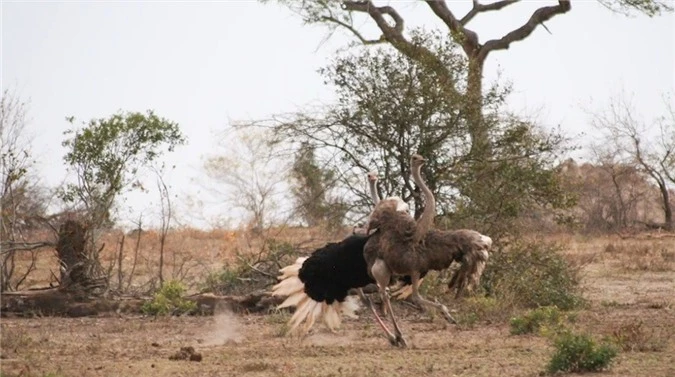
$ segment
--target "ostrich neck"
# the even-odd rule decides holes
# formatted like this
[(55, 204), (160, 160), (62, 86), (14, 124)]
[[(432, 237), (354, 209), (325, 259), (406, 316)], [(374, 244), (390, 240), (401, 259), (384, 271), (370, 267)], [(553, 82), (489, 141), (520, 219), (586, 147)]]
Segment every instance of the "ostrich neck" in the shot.
[(375, 205), (376, 205), (379, 203), (380, 199), (378, 192), (377, 193), (376, 183), (375, 181), (369, 180), (370, 189), (371, 197)]
[(412, 174), (414, 182), (421, 190), (424, 196), (424, 210), (423, 212), (417, 221), (417, 227), (415, 235), (416, 242), (424, 238), (425, 234), (432, 228), (435, 214), (435, 200), (433, 194), (422, 179), (421, 176), (421, 166), (417, 166), (413, 170)]

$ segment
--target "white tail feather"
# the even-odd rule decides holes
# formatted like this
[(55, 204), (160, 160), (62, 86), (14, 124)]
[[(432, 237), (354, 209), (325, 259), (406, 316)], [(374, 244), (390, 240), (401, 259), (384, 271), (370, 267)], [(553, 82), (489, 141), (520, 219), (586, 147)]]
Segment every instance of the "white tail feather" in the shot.
[(360, 309), (359, 299), (355, 296), (346, 296), (345, 301), (340, 304), (340, 308), (343, 315), (344, 315), (355, 319), (359, 317), (355, 313)]
[(297, 258), (294, 264), (285, 267), (279, 270), (283, 274), (278, 277), (281, 280), (285, 279), (291, 276), (298, 276), (299, 271), (307, 257), (301, 257)]
[(289, 322), (290, 328), (290, 333), (294, 333), (299, 325), (304, 322), (313, 310), (315, 306), (319, 305), (319, 303), (312, 300), (307, 296), (298, 306), (295, 312), (291, 318)]
[(277, 308), (296, 307), (295, 311), (289, 322), (290, 329), (289, 333), (297, 333), (299, 329), (304, 333), (308, 332), (316, 322), (321, 321), (332, 331), (334, 331), (341, 326), (341, 316), (344, 315), (353, 318), (359, 318), (354, 314), (360, 308), (356, 296), (347, 296), (344, 302), (335, 302), (329, 305), (324, 302), (318, 302), (311, 299), (304, 291), (304, 285), (297, 275), (307, 257), (301, 257), (296, 260), (294, 264), (285, 267), (280, 270), (281, 274), (278, 279), (282, 280), (272, 288), (272, 296), (288, 296)]
[(291, 276), (272, 287), (272, 296), (290, 296), (295, 294), (299, 292), (304, 292), (304, 285), (300, 279), (296, 276)]
[(338, 302), (334, 302), (334, 303), (330, 305), (326, 305), (326, 309), (323, 315), (324, 322), (328, 328), (332, 331), (334, 331), (341, 326), (341, 320), (339, 312), (340, 310), (340, 305)]
[(303, 299), (307, 297), (307, 295), (303, 292), (297, 292), (288, 297), (284, 302), (277, 307), (279, 309), (283, 308), (290, 307), (298, 306)]
[(319, 319), (324, 311), (325, 303), (320, 303), (315, 301), (311, 301), (314, 303), (306, 318), (304, 326), (303, 333), (307, 333), (318, 319)]
[[(480, 238), (483, 243), (484, 243), (484, 247), (489, 250), (492, 246), (493, 241), (492, 240), (489, 236), (483, 235), (481, 233)], [(487, 257), (486, 258), (487, 260)]]

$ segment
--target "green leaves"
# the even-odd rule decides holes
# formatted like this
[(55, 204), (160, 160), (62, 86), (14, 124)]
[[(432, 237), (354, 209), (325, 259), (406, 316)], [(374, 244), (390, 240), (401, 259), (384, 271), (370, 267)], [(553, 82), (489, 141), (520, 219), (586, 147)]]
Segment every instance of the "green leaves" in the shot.
[[(66, 130), (63, 135), (69, 136), (61, 144), (69, 150), (63, 158), (78, 175), (78, 185), (68, 185), (61, 194), (62, 199), (67, 202), (80, 201), (91, 211), (99, 213), (99, 218), (106, 218), (116, 196), (133, 181), (140, 168), (150, 165), (165, 151), (172, 151), (178, 145), (184, 144), (186, 140), (177, 124), (156, 115), (149, 109), (145, 114), (137, 112), (119, 112), (106, 119), (94, 119), (88, 122), (84, 128)], [(68, 117), (67, 122), (74, 123), (74, 117)]]
[(565, 332), (555, 341), (555, 351), (548, 365), (547, 370), (551, 375), (557, 372), (577, 373), (590, 372), (598, 372), (607, 369), (617, 354), (616, 348), (609, 344), (604, 343), (598, 344), (588, 335)]
[(533, 308), (548, 306), (555, 306), (561, 310), (570, 310), (581, 306), (583, 302), (579, 288), (580, 277), (578, 269), (570, 266), (559, 251), (559, 247), (542, 241), (528, 243), (516, 241), (506, 250), (496, 250), (492, 255), (481, 280), (481, 285), (487, 294), (501, 300), (510, 299), (516, 307)]
[(158, 316), (172, 315), (191, 314), (197, 312), (197, 304), (184, 298), (183, 296), (186, 290), (184, 286), (178, 281), (173, 280), (165, 283), (154, 295), (153, 299), (144, 303), (141, 310), (144, 314)]
[(600, 3), (612, 11), (625, 14), (629, 14), (633, 11), (647, 15), (648, 17), (652, 17), (660, 15), (663, 13), (672, 12), (673, 10), (672, 2), (660, 0), (599, 0)]

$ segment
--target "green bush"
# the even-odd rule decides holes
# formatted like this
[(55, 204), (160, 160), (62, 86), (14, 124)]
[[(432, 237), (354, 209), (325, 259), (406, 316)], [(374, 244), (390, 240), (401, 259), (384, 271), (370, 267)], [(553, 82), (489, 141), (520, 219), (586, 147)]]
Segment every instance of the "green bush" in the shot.
[(219, 271), (213, 272), (207, 275), (206, 279), (202, 286), (202, 292), (211, 292), (221, 294), (230, 293), (238, 287), (242, 282), (239, 278), (243, 273), (241, 266), (225, 266)]
[(570, 310), (578, 307), (584, 303), (580, 295), (578, 269), (572, 268), (566, 261), (560, 253), (560, 246), (544, 242), (528, 243), (514, 242), (508, 249), (496, 250), (492, 254), (481, 280), (481, 286), (489, 296), (493, 296), (498, 299), (509, 301), (516, 307), (533, 308), (548, 306), (555, 306), (561, 310)]
[(613, 359), (617, 354), (617, 350), (612, 346), (608, 344), (597, 344), (590, 336), (564, 332), (558, 336), (555, 342), (555, 351), (547, 367), (547, 371), (552, 374), (558, 372), (569, 372), (576, 373), (601, 371), (607, 369)]
[(510, 322), (510, 331), (512, 335), (519, 335), (533, 333), (538, 333), (545, 335), (551, 331), (555, 333), (562, 329), (565, 316), (556, 306), (548, 306), (531, 310), (521, 316), (513, 317)]
[(184, 286), (179, 281), (167, 281), (162, 286), (155, 294), (152, 300), (145, 302), (141, 309), (144, 314), (157, 316), (162, 315), (171, 315), (190, 314), (196, 312), (197, 306), (195, 302), (183, 298), (183, 295), (186, 291)]
[(200, 288), (201, 292), (210, 292), (218, 294), (233, 295), (247, 294), (253, 291), (265, 289), (275, 283), (280, 268), (291, 264), (297, 257), (296, 248), (290, 243), (269, 238), (265, 240), (259, 250), (236, 250), (237, 261), (234, 263), (223, 266), (221, 270), (211, 273), (207, 276)]

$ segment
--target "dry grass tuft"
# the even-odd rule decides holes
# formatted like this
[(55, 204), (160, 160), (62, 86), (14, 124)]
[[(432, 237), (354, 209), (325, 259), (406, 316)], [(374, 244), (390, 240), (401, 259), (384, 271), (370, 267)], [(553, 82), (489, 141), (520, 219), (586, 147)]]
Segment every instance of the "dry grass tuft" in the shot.
[(670, 340), (673, 336), (673, 332), (669, 332), (664, 328), (655, 328), (649, 329), (645, 327), (643, 321), (636, 322), (630, 321), (622, 324), (615, 330), (613, 331), (612, 338), (621, 348), (624, 352), (661, 352), (667, 349)]
[(604, 247), (604, 252), (609, 259), (620, 269), (626, 271), (645, 271), (658, 272), (675, 271), (675, 248), (671, 243), (669, 244), (662, 241), (626, 241), (622, 242), (610, 242)]

